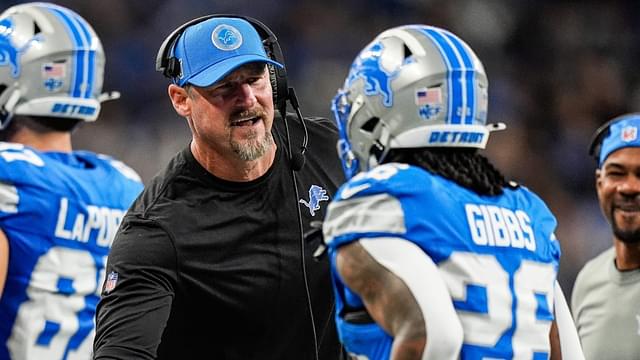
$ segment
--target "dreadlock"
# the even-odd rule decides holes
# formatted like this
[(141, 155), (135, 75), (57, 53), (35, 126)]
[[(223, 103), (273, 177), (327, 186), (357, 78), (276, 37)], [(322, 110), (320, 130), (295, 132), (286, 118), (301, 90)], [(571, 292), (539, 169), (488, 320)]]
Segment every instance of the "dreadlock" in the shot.
[(487, 158), (480, 154), (474, 149), (428, 148), (412, 149), (392, 149), (384, 162), (400, 162), (418, 166), (432, 173), (446, 178), (481, 195), (499, 195), (503, 193), (503, 188), (507, 187), (512, 188), (517, 186), (505, 180), (504, 176), (489, 162)]

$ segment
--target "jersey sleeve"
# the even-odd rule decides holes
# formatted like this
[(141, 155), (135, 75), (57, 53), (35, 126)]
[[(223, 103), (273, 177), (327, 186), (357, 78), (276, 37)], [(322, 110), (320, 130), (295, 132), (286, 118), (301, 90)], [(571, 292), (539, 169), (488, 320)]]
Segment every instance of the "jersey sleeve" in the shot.
[(382, 193), (362, 196), (347, 200), (339, 200), (330, 205), (323, 227), (325, 241), (329, 247), (337, 248), (345, 244), (362, 238), (385, 237), (401, 237), (406, 231), (402, 207), (399, 201), (391, 195)]
[(0, 142), (0, 221), (9, 216), (17, 214), (19, 210), (20, 198), (18, 190), (19, 186), (25, 183), (37, 182), (32, 173), (34, 168), (42, 168), (46, 165), (43, 160), (37, 153), (21, 144)]
[(177, 280), (175, 248), (166, 232), (153, 221), (139, 218), (134, 214), (129, 214), (124, 220), (115, 238), (106, 269), (106, 279), (103, 286), (102, 297), (98, 305), (96, 319), (96, 335), (94, 345), (94, 359), (123, 358), (155, 359), (165, 325), (169, 317)]
[(536, 237), (543, 240), (538, 244), (540, 254), (544, 254), (545, 258), (551, 259), (551, 261), (555, 266), (558, 269), (562, 251), (561, 250), (561, 244), (555, 234), (557, 227), (557, 220), (545, 202), (536, 194), (532, 192), (526, 187), (522, 187), (523, 191), (530, 200), (530, 205), (528, 210), (533, 218), (536, 219), (537, 224), (536, 233), (537, 231)]
[(342, 186), (329, 206), (323, 226), (324, 238), (329, 249), (338, 247), (361, 238), (394, 237), (405, 237), (407, 230), (404, 206), (401, 199), (409, 197), (416, 191), (413, 187), (408, 185), (416, 181), (414, 177), (418, 175), (415, 169), (402, 164), (391, 163), (377, 167), (366, 173), (361, 173)]
[(0, 222), (5, 217), (14, 214), (18, 212), (19, 197), (18, 192), (16, 187), (10, 183), (4, 182), (0, 180)]

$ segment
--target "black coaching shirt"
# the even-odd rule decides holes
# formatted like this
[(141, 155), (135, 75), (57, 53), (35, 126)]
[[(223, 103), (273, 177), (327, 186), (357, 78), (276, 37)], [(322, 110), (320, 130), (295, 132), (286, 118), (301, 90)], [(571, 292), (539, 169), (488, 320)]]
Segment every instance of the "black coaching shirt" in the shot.
[[(153, 179), (125, 216), (113, 244), (106, 269), (106, 280), (98, 307), (94, 359), (217, 359), (224, 360), (273, 359), (314, 359), (314, 336), (305, 285), (306, 274), (321, 360), (340, 359), (340, 349), (332, 313), (334, 305), (327, 257), (317, 261), (312, 255), (322, 241), (321, 225), (328, 203), (344, 179), (335, 148), (337, 133), (332, 123), (325, 119), (308, 119), (309, 143), (304, 167), (295, 173), (297, 180), (294, 186), (288, 158), (282, 118), (275, 118), (273, 132), (278, 148), (274, 164), (264, 176), (249, 182), (224, 181), (207, 172), (193, 157), (188, 147), (173, 158), (164, 172)], [(291, 116), (290, 121), (292, 148), (299, 149), (302, 139), (299, 121)], [(297, 209), (299, 209), (304, 230), (304, 269), (301, 257), (301, 236)]]

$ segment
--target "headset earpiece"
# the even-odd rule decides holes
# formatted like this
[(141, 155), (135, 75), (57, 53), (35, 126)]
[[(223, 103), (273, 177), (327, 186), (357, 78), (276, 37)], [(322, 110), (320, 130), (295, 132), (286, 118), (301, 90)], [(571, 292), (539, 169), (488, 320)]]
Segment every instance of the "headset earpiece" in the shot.
[[(264, 48), (266, 53), (269, 58), (283, 65), (284, 66), (280, 68), (272, 65), (268, 65), (270, 80), (272, 87), (274, 104), (275, 108), (282, 112), (284, 112), (286, 108), (286, 102), (288, 99), (288, 89), (286, 67), (281, 48), (274, 33), (265, 25), (256, 19), (245, 17), (240, 17), (251, 23), (262, 39)], [(282, 114), (283, 118), (286, 114)]]
[(156, 56), (156, 71), (163, 73), (164, 76), (173, 79), (180, 75), (179, 61), (174, 57), (169, 55), (177, 40), (187, 27), (192, 25), (209, 19), (218, 16), (216, 15), (207, 15), (188, 21), (177, 28), (168, 36), (165, 39), (161, 45)]
[[(272, 88), (274, 107), (279, 110), (281, 109), (281, 104), (279, 104), (278, 100), (280, 99), (279, 95), (279, 91), (278, 84), (276, 76), (276, 67), (271, 64), (267, 64), (267, 67)], [(286, 102), (284, 105), (286, 106)]]

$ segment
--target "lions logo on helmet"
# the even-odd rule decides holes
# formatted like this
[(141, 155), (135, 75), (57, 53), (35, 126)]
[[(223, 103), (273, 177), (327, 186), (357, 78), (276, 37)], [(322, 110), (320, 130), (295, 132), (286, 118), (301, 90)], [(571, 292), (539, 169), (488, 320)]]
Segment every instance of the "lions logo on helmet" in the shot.
[(469, 46), (454, 34), (440, 28), (423, 25), (410, 25), (390, 29), (380, 34), (356, 57), (343, 87), (334, 98), (332, 107), (340, 135), (338, 150), (347, 179), (378, 164), (391, 148), (454, 147), (485, 148), (490, 131), (505, 129), (504, 124), (486, 125), (488, 80), (483, 65)]
[[(81, 17), (73, 11), (53, 4), (43, 3), (27, 3), (9, 8), (0, 15), (0, 90), (0, 129), (4, 128), (14, 115), (72, 118), (87, 121), (94, 121), (99, 114), (101, 101), (117, 98), (119, 94), (102, 94), (103, 77), (105, 58), (101, 43), (92, 27)], [(31, 46), (37, 42), (39, 46)]]
[(13, 30), (13, 22), (9, 19), (0, 20), (0, 66), (9, 66), (11, 69), (11, 74), (14, 78), (18, 76), (20, 69), (18, 60), (19, 50), (12, 44), (10, 36)]
[(382, 55), (384, 48), (381, 43), (373, 43), (358, 56), (352, 65), (350, 72), (345, 82), (346, 86), (350, 86), (356, 79), (360, 78), (364, 79), (365, 83), (364, 90), (366, 95), (371, 96), (381, 94), (384, 106), (391, 106), (393, 101), (393, 94), (391, 90), (391, 80), (398, 74), (397, 70), (389, 71), (384, 68), (381, 63)]

